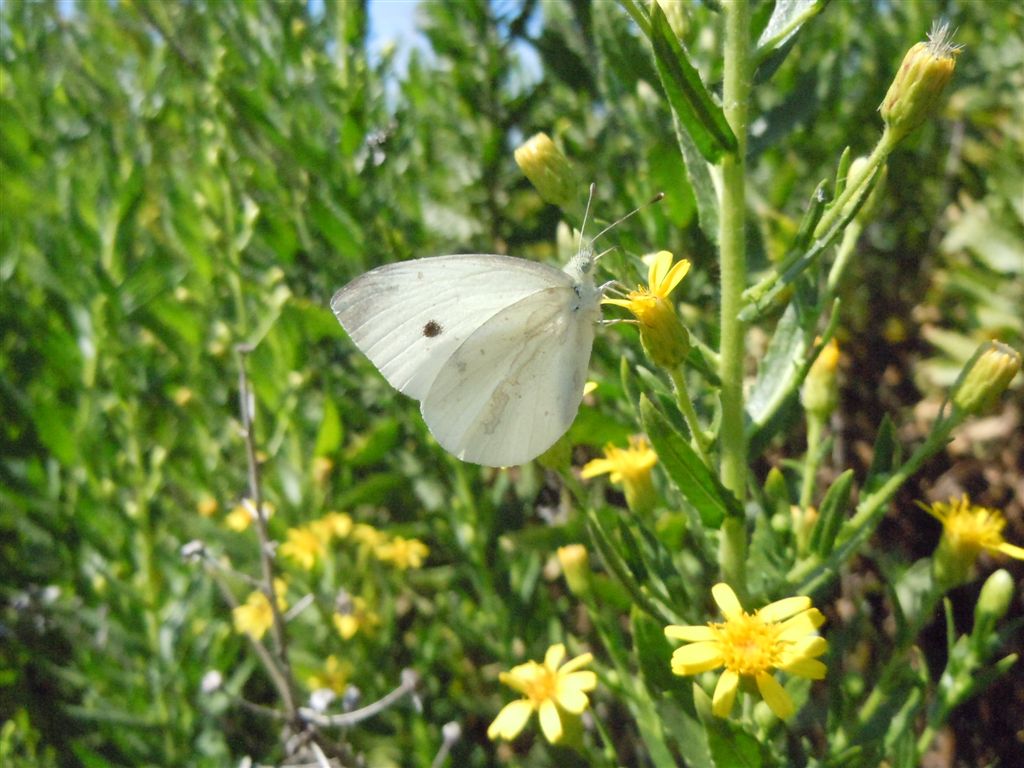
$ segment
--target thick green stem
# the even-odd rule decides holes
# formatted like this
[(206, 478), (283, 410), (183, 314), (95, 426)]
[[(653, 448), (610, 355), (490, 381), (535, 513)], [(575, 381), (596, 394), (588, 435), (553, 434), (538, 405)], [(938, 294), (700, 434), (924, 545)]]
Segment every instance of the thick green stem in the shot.
[[(719, 234), (721, 269), (721, 327), (720, 344), (722, 421), (720, 435), (722, 481), (742, 503), (746, 495), (747, 473), (746, 439), (744, 424), (743, 377), (745, 330), (739, 314), (743, 306), (742, 294), (746, 286), (747, 274), (745, 247), (745, 161), (748, 101), (750, 88), (749, 65), (749, 6), (747, 0), (731, 0), (724, 4), (726, 19), (724, 62), (723, 104), (726, 118), (738, 141), (737, 152), (725, 156), (722, 161), (721, 213)], [(722, 530), (720, 561), (724, 578), (739, 592), (745, 591), (745, 569), (746, 531), (742, 521), (727, 521)]]

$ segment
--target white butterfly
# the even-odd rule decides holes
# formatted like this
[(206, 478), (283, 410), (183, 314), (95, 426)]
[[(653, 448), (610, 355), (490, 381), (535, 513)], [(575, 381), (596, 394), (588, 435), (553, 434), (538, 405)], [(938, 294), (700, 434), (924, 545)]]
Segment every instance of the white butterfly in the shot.
[(353, 341), (397, 390), (420, 401), (423, 418), (439, 444), (461, 460), (489, 466), (506, 466), (527, 463), (547, 449), (570, 428), (582, 399), (596, 323), (600, 320), (602, 289), (594, 284), (593, 275), (596, 259), (591, 245), (586, 245), (563, 270), (519, 258), (478, 254), (439, 256), (386, 265), (366, 273), (336, 292), (330, 306)]

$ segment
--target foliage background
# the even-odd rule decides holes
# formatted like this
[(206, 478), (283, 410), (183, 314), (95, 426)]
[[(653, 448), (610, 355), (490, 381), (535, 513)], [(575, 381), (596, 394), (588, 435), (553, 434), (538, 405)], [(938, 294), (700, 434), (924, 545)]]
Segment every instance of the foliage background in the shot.
[[(212, 495), (226, 511), (245, 493), (244, 447), (238, 434), (236, 342), (258, 345), (251, 358), (267, 496), (276, 504), (275, 533), (336, 508), (431, 544), (429, 565), (399, 582), (352, 573), (378, 599), (385, 624), (375, 636), (350, 645), (313, 633), (298, 655), (311, 668), (328, 652), (344, 654), (367, 701), (391, 690), (405, 665), (421, 672), (420, 709), (396, 707), (352, 737), (372, 765), (428, 764), (450, 719), (464, 728), (452, 759), (456, 765), (543, 764), (550, 752), (532, 740), (496, 750), (483, 733), (506, 696), (495, 675), (571, 633), (586, 639), (587, 623), (550, 568), (554, 547), (585, 535), (539, 467), (499, 475), (456, 463), (430, 441), (413, 403), (395, 395), (349, 343), (326, 307), (332, 290), (376, 263), (443, 252), (506, 252), (555, 261), (556, 209), (545, 207), (512, 163), (512, 148), (539, 129), (557, 136), (585, 182), (597, 182), (599, 215), (610, 219), (663, 188), (669, 199), (623, 226), (614, 238), (630, 254), (664, 247), (695, 262), (682, 296), (696, 335), (714, 337), (714, 250), (700, 230), (653, 65), (624, 13), (612, 3), (422, 3), (416, 11), (430, 50), (413, 52), (403, 73), (390, 55), (369, 59), (364, 3), (78, 2), (68, 14), (51, 2), (6, 1), (0, 12), (0, 281), (0, 430), (0, 716), (6, 719), (0, 749), (16, 765), (223, 765), (248, 753), (272, 761), (280, 746), (261, 718), (231, 703), (232, 694), (269, 704), (271, 694), (214, 586), (178, 553), (197, 537), (229, 553), (240, 568), (255, 571), (254, 542), (197, 513), (199, 500)], [(844, 386), (833, 465), (865, 468), (875, 427), (889, 412), (912, 442), (978, 339), (994, 335), (1021, 349), (1024, 260), (1023, 18), (1016, 3), (906, 1), (833, 4), (802, 33), (796, 51), (755, 95), (749, 235), (755, 268), (779, 256), (818, 180), (830, 175), (844, 145), (866, 152), (878, 134), (877, 106), (901, 55), (941, 14), (951, 20), (964, 47), (945, 113), (894, 155), (883, 210), (864, 236), (844, 298)], [(884, 644), (886, 606), (879, 580), (934, 547), (938, 526), (912, 508), (912, 499), (967, 491), (1010, 516), (1009, 540), (1024, 541), (1020, 393), (998, 414), (957, 439), (894, 507), (872, 558), (835, 594), (832, 622), (848, 602), (875, 601), (878, 620), (867, 644)], [(1017, 675), (966, 708), (943, 739), (946, 766), (1020, 760), (1024, 686)], [(617, 392), (619, 355), (636, 360), (620, 334), (606, 333), (596, 346), (593, 374), (605, 389), (572, 429), (581, 455), (636, 429), (631, 406)], [(683, 38), (710, 84), (721, 78), (714, 4), (689, 4)], [(641, 750), (626, 713), (604, 698), (594, 714), (613, 723), (621, 761), (632, 765)], [(796, 434), (767, 450), (761, 469), (803, 448)], [(199, 682), (212, 668), (225, 673), (227, 692), (204, 695)], [(336, 468), (324, 483), (312, 473), (316, 456), (333, 458)], [(528, 48), (541, 60), (540, 78), (522, 63)], [(956, 602), (969, 622), (970, 585)]]

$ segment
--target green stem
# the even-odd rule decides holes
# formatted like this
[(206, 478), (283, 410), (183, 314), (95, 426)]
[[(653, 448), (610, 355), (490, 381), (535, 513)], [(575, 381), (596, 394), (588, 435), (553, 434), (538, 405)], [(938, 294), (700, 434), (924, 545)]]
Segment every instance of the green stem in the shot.
[(712, 466), (708, 451), (707, 438), (701, 426), (692, 402), (685, 379), (685, 373), (678, 367), (668, 371), (676, 392), (677, 404), (691, 432), (693, 438), (692, 443), (706, 466)]
[[(745, 340), (745, 324), (739, 319), (747, 277), (745, 242), (745, 160), (750, 83), (749, 70), (749, 0), (731, 0), (724, 4), (725, 22), (723, 102), (726, 119), (737, 138), (737, 152), (725, 155), (722, 162), (721, 214), (719, 235), (721, 267), (721, 334), (720, 338), (722, 418), (720, 436), (722, 481), (742, 503), (746, 496), (747, 474), (747, 448), (744, 424), (743, 371)], [(746, 533), (743, 521), (727, 521), (722, 530), (720, 560), (724, 578), (739, 592), (745, 592), (745, 567)]]
[(819, 447), (823, 425), (822, 419), (814, 413), (807, 413), (807, 443), (799, 504), (800, 508), (805, 511), (810, 505), (812, 501), (816, 477), (819, 466), (821, 453)]
[(864, 184), (873, 176), (875, 172), (885, 161), (896, 145), (897, 141), (887, 127), (868, 159), (866, 164), (857, 177), (849, 179), (842, 193), (832, 204), (819, 221), (814, 233), (814, 237), (818, 238), (825, 234), (842, 215), (848, 203), (856, 198), (861, 191)]

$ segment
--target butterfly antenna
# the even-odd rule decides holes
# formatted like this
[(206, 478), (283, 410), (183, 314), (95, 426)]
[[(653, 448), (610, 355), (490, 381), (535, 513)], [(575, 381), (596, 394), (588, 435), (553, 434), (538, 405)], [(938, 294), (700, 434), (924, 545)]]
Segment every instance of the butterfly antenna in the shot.
[(591, 244), (612, 229), (645, 208), (662, 200), (665, 196), (664, 192), (659, 192), (650, 200), (631, 211), (609, 225), (591, 239)]
[(588, 218), (591, 205), (593, 199), (596, 191), (596, 183), (590, 183), (588, 199), (580, 231), (580, 239), (582, 240)]

